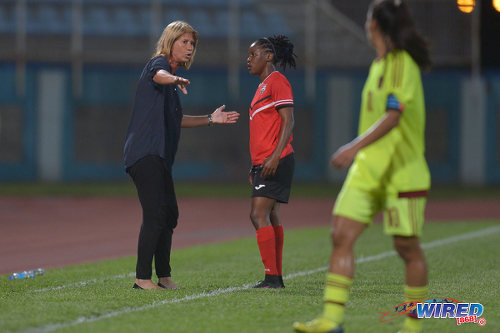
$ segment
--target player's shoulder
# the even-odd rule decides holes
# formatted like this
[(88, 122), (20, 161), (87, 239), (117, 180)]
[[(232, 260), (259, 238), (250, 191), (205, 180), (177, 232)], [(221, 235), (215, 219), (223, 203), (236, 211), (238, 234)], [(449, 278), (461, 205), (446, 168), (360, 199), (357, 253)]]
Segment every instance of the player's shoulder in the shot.
[(278, 71), (274, 71), (269, 77), (269, 80), (273, 82), (289, 82), (285, 75)]
[(420, 73), (419, 67), (412, 57), (407, 51), (403, 50), (392, 50), (387, 56), (387, 60), (388, 78), (391, 83), (393, 87), (404, 85), (403, 81), (410, 82), (415, 80), (419, 77)]
[(281, 87), (287, 87), (291, 88), (291, 85), (285, 75), (278, 71), (275, 71), (270, 75), (268, 83), (269, 84), (272, 86)]
[(405, 50), (398, 49), (390, 52), (387, 57), (387, 61), (388, 65), (394, 69), (405, 69), (418, 70), (419, 66), (418, 65), (410, 54)]
[(170, 65), (166, 58), (165, 57), (160, 55), (152, 58), (149, 60), (147, 66), (151, 67), (152, 68), (160, 68), (165, 69), (169, 71), (171, 70)]

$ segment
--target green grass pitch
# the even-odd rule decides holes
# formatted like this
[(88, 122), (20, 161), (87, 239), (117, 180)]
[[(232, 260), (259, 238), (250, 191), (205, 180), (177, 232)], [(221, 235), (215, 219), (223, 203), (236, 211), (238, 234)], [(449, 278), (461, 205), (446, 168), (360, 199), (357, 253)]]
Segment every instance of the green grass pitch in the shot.
[[(34, 279), (11, 281), (5, 275), (0, 277), (0, 332), (247, 332), (292, 332), (291, 325), (296, 320), (310, 320), (320, 313), (327, 266), (331, 247), (328, 228), (285, 230), (284, 272), (286, 288), (282, 290), (254, 290), (248, 287), (263, 277), (263, 268), (254, 237), (225, 243), (197, 246), (174, 251), (172, 255), (173, 277), (182, 289), (175, 291), (149, 291), (133, 290), (135, 258), (131, 257), (48, 270), (45, 275)], [(475, 302), (483, 304), (486, 325), (464, 324), (458, 327), (453, 319), (426, 319), (424, 323), (425, 332), (500, 332), (500, 318), (499, 285), (500, 223), (480, 221), (429, 223), (424, 228), (423, 242), (429, 267), (430, 297), (450, 297), (462, 302)], [(403, 280), (403, 263), (392, 251), (391, 237), (383, 235), (381, 225), (374, 225), (363, 234), (356, 246), (357, 262), (356, 276), (346, 310), (345, 332), (396, 332), (403, 318), (384, 323), (379, 322), (381, 314), (404, 302), (402, 294)]]

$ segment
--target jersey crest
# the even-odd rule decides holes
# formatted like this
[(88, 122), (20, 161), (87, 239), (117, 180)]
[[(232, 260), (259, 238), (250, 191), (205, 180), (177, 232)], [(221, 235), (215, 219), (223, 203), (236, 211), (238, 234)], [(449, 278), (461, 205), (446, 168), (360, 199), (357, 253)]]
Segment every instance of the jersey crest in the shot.
[(262, 86), (260, 90), (260, 95), (262, 95), (265, 91), (267, 87), (267, 84), (266, 84), (262, 85)]

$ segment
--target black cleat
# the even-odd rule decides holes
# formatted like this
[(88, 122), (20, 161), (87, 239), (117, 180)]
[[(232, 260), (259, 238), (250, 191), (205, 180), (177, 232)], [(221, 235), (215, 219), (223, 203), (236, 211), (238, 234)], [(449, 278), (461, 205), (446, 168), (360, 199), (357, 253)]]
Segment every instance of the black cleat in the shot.
[(282, 288), (280, 284), (278, 283), (269, 282), (264, 280), (262, 281), (261, 281), (256, 285), (252, 288), (272, 289), (280, 289)]
[(284, 282), (283, 281), (283, 277), (281, 276), (279, 276), (279, 282), (281, 286), (281, 288), (285, 288)]
[(277, 275), (270, 275), (266, 274), (265, 279), (261, 281), (256, 285), (252, 288), (258, 288), (275, 289), (279, 289), (283, 288)]

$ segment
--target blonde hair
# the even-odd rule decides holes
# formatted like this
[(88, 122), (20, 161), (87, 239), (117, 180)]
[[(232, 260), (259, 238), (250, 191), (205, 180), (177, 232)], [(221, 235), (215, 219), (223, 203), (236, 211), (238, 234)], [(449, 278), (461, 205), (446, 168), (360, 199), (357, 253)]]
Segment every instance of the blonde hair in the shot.
[(189, 69), (194, 59), (195, 54), (198, 41), (198, 32), (191, 26), (187, 23), (182, 21), (174, 21), (166, 26), (157, 42), (156, 49), (152, 57), (163, 56), (168, 59), (171, 55), (173, 45), (178, 38), (186, 33), (192, 33), (194, 41), (194, 49), (189, 61), (181, 65), (184, 69)]

